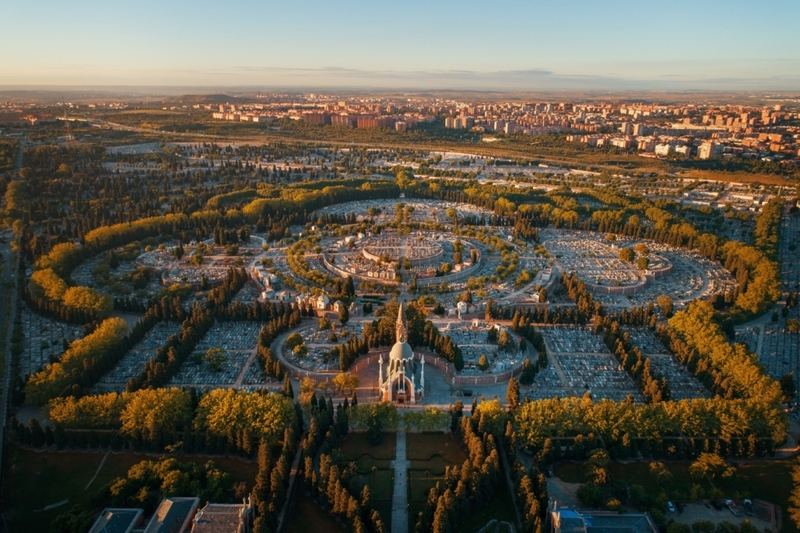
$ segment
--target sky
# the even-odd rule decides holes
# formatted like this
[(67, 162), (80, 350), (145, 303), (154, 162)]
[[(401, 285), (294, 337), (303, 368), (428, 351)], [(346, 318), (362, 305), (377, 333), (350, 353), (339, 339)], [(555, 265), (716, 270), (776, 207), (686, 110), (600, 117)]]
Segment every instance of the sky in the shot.
[(168, 86), (277, 88), (282, 87), (492, 90), (707, 90), (800, 91), (800, 0), (669, 0), (526, 0), (456, 1), (424, 0), (235, 0), (220, 3), (203, 0), (138, 0), (131, 2), (100, 0), (0, 0), (0, 86)]

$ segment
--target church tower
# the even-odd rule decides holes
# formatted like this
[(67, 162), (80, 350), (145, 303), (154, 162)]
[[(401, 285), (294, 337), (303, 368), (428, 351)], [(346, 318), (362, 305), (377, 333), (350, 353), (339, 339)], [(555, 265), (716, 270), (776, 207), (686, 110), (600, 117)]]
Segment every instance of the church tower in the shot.
[(403, 308), (403, 304), (400, 303), (398, 315), (396, 323), (396, 342), (400, 343), (407, 342), (408, 338), (408, 328), (406, 319)]

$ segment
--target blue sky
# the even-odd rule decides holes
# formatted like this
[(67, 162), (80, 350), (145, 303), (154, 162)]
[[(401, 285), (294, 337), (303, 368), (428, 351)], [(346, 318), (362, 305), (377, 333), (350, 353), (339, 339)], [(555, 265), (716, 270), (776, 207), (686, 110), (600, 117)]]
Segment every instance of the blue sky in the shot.
[(653, 1), (649, 0), (453, 1), (315, 0), (214, 2), (175, 0), (123, 2), (91, 0), (0, 0), (0, 85), (149, 85), (153, 86), (352, 87), (523, 90), (552, 89), (701, 89), (800, 90), (800, 0), (693, 0)]

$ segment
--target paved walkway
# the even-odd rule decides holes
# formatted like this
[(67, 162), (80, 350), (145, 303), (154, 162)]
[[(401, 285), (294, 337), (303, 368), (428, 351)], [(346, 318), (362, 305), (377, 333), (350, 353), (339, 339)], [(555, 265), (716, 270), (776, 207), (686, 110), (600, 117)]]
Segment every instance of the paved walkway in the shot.
[(249, 368), (254, 362), (257, 356), (257, 348), (252, 350), (247, 350), (249, 354), (248, 358), (242, 368), (234, 383), (234, 388), (241, 388), (245, 377)]
[(391, 533), (408, 533), (408, 482), (407, 477), (410, 464), (406, 457), (406, 434), (403, 421), (401, 420), (397, 430), (396, 453), (396, 457), (392, 462), (392, 466), (394, 470), (394, 486), (392, 508)]
[(277, 527), (276, 531), (281, 531), (291, 499), (293, 488), (297, 478), (300, 466), (300, 462), (303, 449), (301, 445), (303, 439), (305, 438), (306, 432), (304, 432), (298, 440), (297, 451), (292, 463), (290, 470), (290, 476), (288, 488), (286, 494), (286, 499), (281, 509), (277, 518)]

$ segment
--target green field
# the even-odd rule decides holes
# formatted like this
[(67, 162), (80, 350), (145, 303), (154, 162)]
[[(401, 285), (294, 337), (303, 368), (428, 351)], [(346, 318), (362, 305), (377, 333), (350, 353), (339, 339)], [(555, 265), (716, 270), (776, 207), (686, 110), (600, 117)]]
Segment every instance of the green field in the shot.
[[(48, 530), (42, 524), (49, 524), (56, 516), (70, 510), (74, 505), (88, 505), (101, 489), (119, 477), (124, 477), (131, 466), (143, 460), (154, 460), (158, 457), (131, 453), (110, 453), (97, 476), (86, 491), (86, 486), (95, 474), (103, 458), (104, 452), (36, 452), (9, 446), (7, 450), (6, 477), (3, 494), (3, 513), (10, 533), (22, 533)], [(253, 487), (256, 469), (251, 461), (230, 457), (208, 457), (177, 455), (177, 460), (184, 462), (193, 462), (202, 464), (212, 459), (220, 469), (229, 473), (234, 483), (243, 481), (247, 483), (248, 489)], [(68, 503), (47, 511), (40, 511), (48, 506), (68, 499)]]

